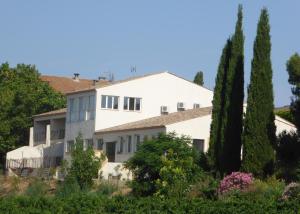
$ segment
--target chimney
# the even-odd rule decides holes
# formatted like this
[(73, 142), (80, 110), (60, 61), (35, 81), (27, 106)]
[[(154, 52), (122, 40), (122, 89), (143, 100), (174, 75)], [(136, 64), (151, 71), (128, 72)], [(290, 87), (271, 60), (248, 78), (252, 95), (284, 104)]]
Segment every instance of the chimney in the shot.
[(79, 75), (81, 74), (77, 73), (74, 73), (74, 77), (72, 78), (76, 81), (79, 81)]
[(93, 86), (97, 86), (96, 85), (98, 82), (98, 80), (93, 80)]

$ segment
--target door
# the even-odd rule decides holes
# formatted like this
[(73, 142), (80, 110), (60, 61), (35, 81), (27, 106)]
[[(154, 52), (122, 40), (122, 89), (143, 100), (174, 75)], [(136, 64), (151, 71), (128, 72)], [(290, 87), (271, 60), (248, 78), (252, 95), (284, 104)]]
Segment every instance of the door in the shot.
[(115, 162), (115, 156), (116, 142), (107, 142), (106, 145), (106, 153), (108, 160), (108, 162)]

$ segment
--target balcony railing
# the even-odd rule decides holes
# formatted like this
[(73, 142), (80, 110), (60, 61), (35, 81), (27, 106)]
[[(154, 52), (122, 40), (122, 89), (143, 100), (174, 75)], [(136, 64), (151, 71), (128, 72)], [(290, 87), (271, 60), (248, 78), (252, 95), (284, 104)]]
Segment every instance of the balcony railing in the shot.
[(57, 129), (55, 130), (51, 130), (51, 135), (50, 139), (53, 140), (57, 140), (66, 138), (65, 137), (65, 129)]

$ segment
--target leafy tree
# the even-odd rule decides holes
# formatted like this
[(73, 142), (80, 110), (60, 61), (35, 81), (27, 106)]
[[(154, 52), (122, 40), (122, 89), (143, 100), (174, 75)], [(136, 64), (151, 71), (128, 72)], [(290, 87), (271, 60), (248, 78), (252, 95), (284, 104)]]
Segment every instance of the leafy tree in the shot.
[(294, 121), (299, 133), (300, 133), (300, 57), (297, 52), (295, 54), (291, 56), (287, 63), (287, 69), (289, 76), (289, 83), (293, 85), (292, 92), (294, 96), (291, 103), (291, 112), (294, 118)]
[(289, 133), (285, 132), (282, 132), (279, 136), (277, 141), (276, 150), (276, 161), (277, 175), (282, 178), (287, 182), (296, 181), (300, 179), (300, 172), (296, 170), (298, 170), (300, 163), (300, 140), (297, 134), (298, 133), (293, 132)]
[(236, 25), (235, 34), (227, 42), (222, 54), (216, 79), (216, 84), (214, 92), (211, 130), (210, 137), (210, 146), (209, 155), (216, 170), (221, 173), (221, 175), (230, 173), (230, 172), (239, 170), (240, 166), (241, 137), (242, 133), (243, 100), (244, 96), (244, 54), (243, 56), (244, 48), (244, 39), (242, 27), (242, 7), (239, 5), (238, 14), (238, 19)]
[(254, 175), (262, 177), (272, 173), (274, 161), (274, 152), (273, 147), (276, 141), (276, 128), (274, 122), (273, 86), (272, 83), (272, 69), (270, 56), (271, 54), (270, 29), (269, 22), (269, 16), (266, 8), (264, 8), (261, 13), (260, 19), (258, 23), (257, 34), (254, 44), (254, 56), (252, 62), (250, 84), (248, 90), (248, 96), (247, 107), (243, 137), (243, 159), (242, 168), (244, 171), (253, 173)]
[(203, 73), (204, 72), (201, 71), (197, 72), (194, 78), (194, 81), (193, 82), (201, 86), (205, 85), (204, 84)]
[[(93, 178), (97, 177), (100, 166), (103, 159), (103, 156), (99, 157), (96, 157), (94, 151), (92, 147), (89, 147), (85, 148), (81, 133), (79, 134), (76, 139), (74, 148), (72, 149), (71, 154), (71, 166), (68, 170), (67, 178), (68, 177), (75, 178), (75, 179), (79, 185), (81, 190), (90, 188), (92, 186), (93, 182)], [(73, 179), (68, 179), (71, 180)]]
[(199, 153), (197, 152), (190, 146), (191, 140), (183, 136), (178, 138), (175, 133), (161, 134), (158, 138), (143, 142), (138, 148), (138, 151), (125, 164), (126, 168), (132, 171), (134, 175), (134, 179), (132, 182), (133, 193), (145, 196), (154, 194), (163, 195), (167, 195), (176, 188), (179, 190), (175, 193), (180, 195), (185, 188), (187, 188), (186, 184), (190, 183), (196, 179), (198, 174), (201, 173), (200, 167), (198, 165), (199, 157)]
[(33, 126), (32, 116), (41, 113), (61, 108), (65, 106), (65, 99), (63, 95), (55, 91), (46, 83), (41, 81), (39, 71), (32, 65), (19, 64), (13, 68), (9, 67), (8, 63), (0, 65), (0, 145), (0, 158), (1, 156), (0, 164), (5, 162), (5, 154), (9, 151), (21, 146), (28, 144), (29, 132), (29, 127)]

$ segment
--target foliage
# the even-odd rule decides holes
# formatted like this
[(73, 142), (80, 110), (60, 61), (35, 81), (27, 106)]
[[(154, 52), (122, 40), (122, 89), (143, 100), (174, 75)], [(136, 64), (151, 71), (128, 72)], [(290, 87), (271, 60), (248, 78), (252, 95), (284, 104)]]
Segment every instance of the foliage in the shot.
[(190, 146), (191, 140), (185, 136), (177, 137), (175, 133), (171, 133), (167, 134), (160, 134), (157, 138), (143, 142), (138, 148), (138, 151), (125, 163), (125, 167), (133, 172), (134, 178), (131, 185), (134, 194), (145, 196), (155, 194), (153, 193), (165, 194), (165, 189), (160, 191), (158, 188), (160, 188), (164, 185), (171, 187), (176, 185), (179, 179), (184, 178), (184, 183), (193, 181), (201, 171), (197, 164), (199, 159), (199, 154)]
[(284, 131), (278, 137), (276, 148), (276, 173), (279, 177), (284, 179), (287, 182), (296, 181), (300, 179), (300, 171), (299, 173), (298, 168), (300, 165), (300, 140), (297, 134), (298, 133), (292, 132), (288, 133)]
[(293, 182), (289, 184), (285, 187), (285, 188), (283, 192), (282, 197), (281, 199), (285, 200), (289, 200), (293, 199), (300, 198), (300, 187), (299, 183), (295, 183)]
[(65, 106), (65, 99), (63, 95), (55, 91), (46, 83), (41, 81), (39, 71), (32, 65), (19, 64), (13, 68), (9, 67), (8, 63), (0, 65), (0, 145), (0, 158), (1, 156), (0, 164), (4, 163), (5, 154), (9, 151), (22, 146), (28, 143), (29, 133), (29, 129), (32, 125), (32, 116), (41, 113), (61, 108)]
[(274, 121), (273, 87), (272, 80), (271, 51), (269, 17), (267, 9), (263, 9), (258, 23), (257, 34), (254, 44), (254, 51), (253, 49), (254, 56), (252, 62), (250, 84), (248, 90), (247, 110), (246, 112), (243, 139), (243, 157), (242, 170), (246, 172), (252, 172), (255, 176), (264, 177), (273, 173), (274, 161), (274, 152), (273, 147), (276, 141), (276, 127)]
[(42, 182), (44, 181), (38, 179), (34, 179), (29, 185), (27, 189), (26, 190), (25, 194), (28, 196), (35, 197), (40, 197), (46, 195), (47, 191), (48, 191), (49, 187), (46, 182)]
[(204, 84), (203, 73), (204, 72), (201, 71), (197, 72), (194, 78), (194, 81), (193, 82), (201, 86), (205, 85)]
[(99, 168), (100, 168), (103, 157), (100, 158), (96, 157), (93, 148), (89, 147), (88, 148), (84, 148), (84, 144), (81, 133), (80, 133), (76, 139), (76, 142), (74, 147), (71, 153), (71, 166), (69, 170), (68, 168), (68, 176), (75, 178), (81, 189), (88, 188), (92, 186), (93, 182), (93, 178), (97, 177)]
[(253, 177), (251, 173), (233, 172), (229, 175), (228, 175), (225, 177), (223, 179), (220, 183), (220, 185), (218, 189), (218, 193), (222, 195), (223, 194), (227, 193), (233, 190), (237, 190), (241, 191), (247, 189), (253, 182)]
[(294, 96), (291, 103), (291, 113), (292, 113), (294, 117), (294, 121), (299, 133), (300, 127), (300, 57), (297, 52), (295, 54), (291, 56), (287, 63), (287, 69), (289, 76), (289, 83), (293, 85), (292, 92)]
[(211, 130), (211, 141), (210, 143), (213, 148), (210, 152), (213, 158), (216, 170), (219, 171), (222, 176), (233, 171), (239, 170), (240, 166), (241, 137), (242, 133), (243, 102), (244, 96), (244, 37), (242, 27), (242, 6), (239, 4), (238, 13), (238, 18), (235, 29), (235, 33), (227, 43), (223, 51), (217, 74), (215, 92), (214, 90), (213, 108)]
[(213, 178), (213, 176), (209, 174), (205, 173), (191, 186), (191, 187), (187, 195), (190, 198), (196, 198), (194, 197), (206, 199), (215, 200), (217, 199), (217, 190), (219, 185), (219, 181)]
[(101, 182), (96, 188), (96, 192), (97, 194), (109, 196), (113, 194), (114, 192), (118, 190), (118, 187), (115, 185), (111, 183), (105, 181), (101, 181)]
[(34, 198), (23, 196), (4, 198), (0, 198), (0, 213), (12, 213), (16, 214), (31, 213), (55, 213), (59, 214), (66, 213), (175, 213), (204, 213), (202, 214), (227, 213), (235, 214), (242, 213), (284, 213), (288, 214), (293, 213), (298, 213), (300, 210), (300, 202), (299, 198), (288, 201), (281, 201), (273, 200), (268, 198), (250, 199), (246, 197), (240, 197), (230, 198), (227, 200), (216, 200), (218, 201), (198, 199), (176, 198), (161, 199), (157, 197), (134, 198), (132, 197), (110, 197), (112, 198), (90, 194), (79, 194), (64, 198), (48, 197), (42, 197)]
[(290, 110), (277, 110), (279, 111), (275, 111), (275, 114), (284, 119), (292, 123), (295, 123), (294, 117)]
[(75, 195), (80, 193), (81, 191), (80, 187), (76, 179), (72, 176), (69, 175), (65, 177), (64, 181), (58, 184), (55, 194), (58, 197), (63, 197), (61, 198), (67, 197), (71, 195), (75, 194)]

